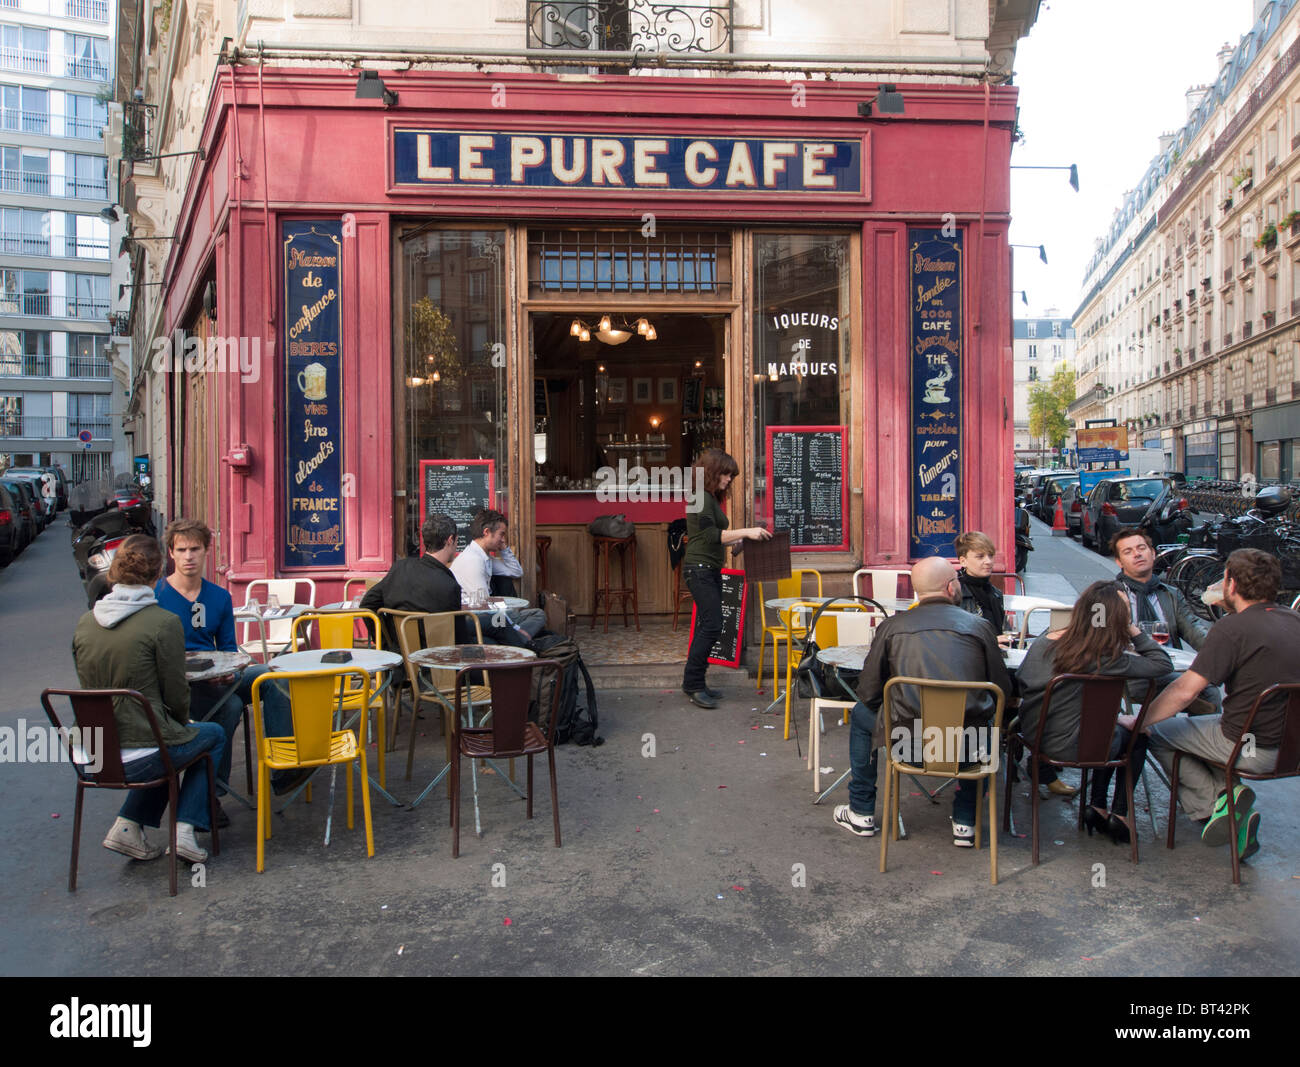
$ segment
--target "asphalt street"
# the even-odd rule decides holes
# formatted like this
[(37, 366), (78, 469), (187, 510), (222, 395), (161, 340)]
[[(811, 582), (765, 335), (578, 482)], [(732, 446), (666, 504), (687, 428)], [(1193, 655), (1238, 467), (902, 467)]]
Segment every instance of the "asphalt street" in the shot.
[[(1160, 840), (1153, 840), (1146, 797), (1138, 790), (1141, 863), (1132, 866), (1126, 850), (1075, 829), (1076, 808), (1056, 797), (1043, 801), (1043, 863), (1032, 867), (1027, 837), (1000, 835), (1000, 885), (989, 885), (988, 851), (952, 848), (947, 795), (934, 805), (909, 784), (902, 799), (908, 838), (890, 846), (888, 873), (879, 873), (879, 839), (857, 839), (833, 824), (830, 810), (844, 792), (815, 807), (806, 764), (807, 710), (800, 707), (800, 740), (782, 741), (779, 716), (761, 714), (765, 701), (747, 683), (730, 685), (720, 710), (703, 713), (670, 689), (610, 691), (600, 699), (602, 747), (558, 750), (563, 848), (553, 847), (545, 765), (538, 766), (535, 820), (497, 779), (480, 778), (483, 836), (475, 837), (468, 781), (461, 857), (451, 859), (447, 793), (439, 788), (419, 809), (395, 808), (374, 794), (376, 855), (367, 860), (360, 828), (346, 829), (340, 787), (330, 845), (322, 844), (329, 790), (276, 816), (264, 875), (254, 873), (254, 817), (231, 800), (221, 855), (183, 876), (180, 895), (168, 897), (165, 862), (133, 863), (99, 846), (119, 801), (93, 792), (87, 799), (78, 890), (66, 890), (74, 789), (68, 765), (11, 761), (0, 767), (1, 968), (6, 975), (656, 975), (1293, 975), (1300, 971), (1300, 781), (1260, 783), (1261, 852), (1245, 866), (1242, 886), (1232, 887), (1227, 852), (1200, 846), (1193, 825), (1179, 815), (1177, 850), (1163, 847), (1169, 796), (1148, 774)], [(0, 728), (44, 723), (38, 697), (44, 686), (76, 686), (69, 640), (84, 603), (62, 520), (0, 575), (0, 666), (7, 681), (0, 702)], [(1028, 592), (1065, 597), (1115, 568), (1036, 522)], [(400, 757), (391, 761), (389, 788), (408, 802), (442, 763), (436, 725), (422, 720), (414, 781), (403, 781)], [(848, 729), (829, 722), (821, 759), (832, 780), (847, 767)], [(1014, 797), (1017, 831), (1029, 830), (1027, 785)]]

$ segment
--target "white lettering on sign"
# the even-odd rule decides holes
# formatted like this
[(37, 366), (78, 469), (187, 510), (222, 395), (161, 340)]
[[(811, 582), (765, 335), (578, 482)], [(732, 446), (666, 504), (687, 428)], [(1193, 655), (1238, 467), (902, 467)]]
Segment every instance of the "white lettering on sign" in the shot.
[(624, 181), (618, 169), (626, 161), (626, 151), (621, 141), (613, 139), (595, 138), (592, 142), (592, 183), (598, 184), (625, 185)]
[(453, 177), (452, 168), (443, 166), (435, 167), (431, 165), (431, 136), (427, 134), (419, 134), (417, 138), (417, 175), (421, 180), (436, 181), (451, 181)]
[(806, 313), (782, 313), (772, 315), (772, 325), (774, 329), (788, 329), (792, 327), (804, 326), (821, 328), (836, 331), (838, 327), (838, 317), (822, 314)]
[(546, 154), (545, 144), (538, 138), (532, 137), (511, 138), (511, 178), (513, 182), (523, 183), (525, 169), (538, 166), (544, 161)]
[(463, 181), (493, 181), (494, 173), (490, 167), (482, 166), (481, 153), (494, 147), (495, 139), (492, 135), (461, 135), (460, 140), (459, 163), (459, 178)]
[(764, 142), (763, 147), (763, 184), (769, 188), (776, 184), (777, 175), (785, 173), (786, 165), (786, 159), (794, 157), (798, 151), (794, 142)]
[(685, 155), (685, 170), (688, 180), (697, 185), (707, 186), (717, 179), (717, 168), (712, 166), (700, 168), (699, 162), (701, 157), (715, 163), (719, 158), (717, 150), (710, 142), (696, 140), (687, 147)]
[(826, 158), (834, 156), (836, 147), (832, 144), (804, 144), (803, 149), (803, 184), (805, 188), (818, 188), (833, 189), (837, 186), (834, 176), (825, 173)]
[(655, 154), (665, 154), (668, 150), (667, 140), (638, 140), (634, 141), (634, 182), (640, 186), (667, 186), (669, 182), (668, 174), (654, 170), (656, 166)]
[(753, 162), (748, 145), (744, 142), (737, 142), (733, 147), (731, 159), (725, 180), (726, 186), (746, 185), (753, 188), (757, 184)]

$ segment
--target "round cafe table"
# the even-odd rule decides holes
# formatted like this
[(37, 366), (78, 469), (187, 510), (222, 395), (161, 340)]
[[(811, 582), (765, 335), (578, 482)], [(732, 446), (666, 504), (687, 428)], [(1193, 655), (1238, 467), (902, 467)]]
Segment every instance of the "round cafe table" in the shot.
[[(269, 667), (276, 672), (337, 669), (358, 669), (373, 674), (389, 670), (402, 664), (402, 657), (399, 653), (377, 649), (356, 648), (348, 649), (326, 649), (305, 650), (283, 654), (270, 661)], [(350, 652), (352, 658), (348, 662), (336, 663), (323, 661), (323, 655), (337, 651)], [(403, 806), (371, 775), (369, 780), (376, 790), (395, 807)], [(384, 701), (388, 701), (388, 689), (385, 684), (379, 691)], [(341, 728), (349, 728), (360, 715), (360, 711)], [(381, 755), (384, 741), (382, 731), (379, 740)], [(331, 791), (337, 768), (335, 764), (332, 773)]]
[[(212, 716), (238, 688), (242, 680), (240, 676), (242, 670), (252, 662), (252, 657), (246, 653), (214, 650), (191, 650), (186, 652), (186, 679), (190, 684), (214, 681), (234, 675), (228, 686), (211, 704), (209, 711), (202, 721), (209, 721)], [(251, 747), (249, 743), (249, 727), (246, 707), (241, 713), (244, 722), (245, 738), (247, 789), (252, 790)], [(228, 782), (219, 782), (224, 789), (251, 809), (252, 805), (247, 799), (232, 789)], [(211, 666), (199, 669), (192, 669), (192, 665), (206, 660), (211, 660)]]
[[(258, 627), (264, 662), (270, 662), (267, 622), (290, 620), (304, 613), (315, 610), (312, 605), (297, 603), (270, 610), (265, 604), (260, 605), (260, 610), (255, 610), (247, 605), (236, 607), (233, 614), (234, 621), (238, 623), (254, 623)], [(288, 647), (289, 642), (276, 640), (275, 645)]]
[[(538, 658), (534, 650), (504, 645), (473, 645), (467, 644), (424, 648), (413, 652), (409, 658), (412, 665), (421, 668), (458, 671), (465, 668), (475, 668), (493, 664), (519, 662)], [(451, 770), (448, 762), (410, 805), (412, 809), (422, 802)], [(477, 776), (478, 760), (471, 760), (471, 774), (475, 807), (475, 831), (481, 837), (481, 822), (478, 801)], [(492, 761), (485, 761), (491, 764), (498, 775), (522, 798), (527, 794)], [(456, 708), (436, 686), (429, 691), (447, 710), (450, 715), (455, 715)], [(467, 707), (467, 715), (474, 726), (472, 700)], [(459, 753), (452, 753), (452, 759), (459, 759)]]

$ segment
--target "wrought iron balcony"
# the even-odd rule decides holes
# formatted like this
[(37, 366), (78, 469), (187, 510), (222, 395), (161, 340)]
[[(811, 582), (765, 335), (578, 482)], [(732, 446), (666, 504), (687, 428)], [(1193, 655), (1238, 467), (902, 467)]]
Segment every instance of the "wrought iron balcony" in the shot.
[(731, 52), (735, 2), (700, 3), (690, 2), (656, 2), (652, 0), (527, 0), (528, 47), (572, 52), (607, 51), (683, 54), (718, 54)]

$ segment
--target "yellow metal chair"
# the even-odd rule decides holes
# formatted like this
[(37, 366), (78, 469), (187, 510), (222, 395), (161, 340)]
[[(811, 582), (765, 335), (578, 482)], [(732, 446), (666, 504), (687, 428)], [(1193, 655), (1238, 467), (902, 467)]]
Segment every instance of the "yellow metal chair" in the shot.
[[(758, 599), (762, 626), (756, 688), (761, 690), (763, 686), (763, 657), (766, 640), (770, 636), (773, 642), (773, 701), (777, 698), (779, 652), (780, 644), (787, 641), (787, 628), (783, 617), (779, 617), (775, 623), (769, 624), (766, 615), (765, 601), (770, 598), (781, 598), (802, 596), (804, 575), (813, 575), (816, 581), (818, 598), (823, 595), (821, 573), (814, 569), (794, 569), (790, 578), (778, 580), (775, 584), (776, 593), (768, 594), (764, 587), (770, 588), (772, 583), (758, 583)], [(789, 657), (789, 647), (787, 642), (787, 662)]]
[[(271, 771), (344, 764), (346, 769), (347, 828), (354, 827), (353, 762), (359, 760), (367, 856), (374, 857), (374, 845), (366, 754), (364, 740), (371, 695), (369, 674), (359, 668), (343, 668), (310, 671), (265, 673), (255, 680), (252, 691), (258, 767), (258, 782), (256, 872), (263, 873), (265, 864), (265, 842), (272, 836), (270, 775)], [(265, 735), (261, 702), (261, 686), (268, 681), (288, 684), (294, 735), (272, 738)], [(355, 732), (351, 729), (334, 729), (335, 713), (341, 714), (343, 695), (354, 692), (359, 696), (359, 716)]]
[[(360, 610), (303, 614), (293, 619), (290, 634), (290, 648), (295, 652), (311, 647), (307, 634), (310, 627), (316, 626), (316, 647), (323, 649), (350, 649), (356, 647), (358, 629), (365, 633), (365, 624), (370, 624), (375, 635), (373, 648), (382, 650), (383, 644), (379, 618), (374, 612)], [(386, 728), (388, 701), (392, 678), (391, 672), (385, 672), (384, 680), (376, 687), (369, 687), (369, 706), (377, 712), (378, 766), (380, 787), (386, 789)], [(361, 697), (360, 687), (351, 686), (342, 691), (342, 708), (348, 712), (354, 712), (360, 707)]]
[[(478, 643), (482, 643), (481, 623), (477, 613), (466, 611), (441, 613), (392, 613), (412, 695), (412, 723), (407, 756), (406, 779), (410, 780), (412, 774), (416, 731), (415, 724), (421, 706), (426, 704), (436, 709), (441, 717), (448, 763), (454, 758), (452, 749), (454, 733), (453, 725), (449, 720), (449, 706), (455, 706), (457, 671), (421, 668), (411, 662), (410, 656), (421, 648), (455, 645), (455, 620), (462, 615), (472, 620)], [(491, 702), (491, 688), (486, 685), (472, 685), (467, 690), (468, 701), (476, 708), (487, 708)], [(427, 671), (428, 683), (421, 679), (421, 670)]]
[[(892, 702), (899, 686), (915, 686), (920, 691), (920, 715), (914, 723), (921, 742), (922, 758), (921, 763), (910, 763), (893, 757), (914, 754), (910, 745), (904, 752), (895, 745), (892, 728), (885, 733), (886, 768), (881, 839), (880, 872), (886, 872), (888, 842), (891, 836), (898, 840), (900, 775), (969, 780), (988, 779), (988, 811), (991, 883), (997, 885), (997, 842), (996, 789), (1001, 730), (1005, 699), (1003, 691), (991, 682), (946, 681), (900, 676), (890, 679), (885, 685), (880, 713), (892, 724)], [(952, 743), (955, 738), (964, 738), (965, 711), (968, 693), (979, 690), (988, 691), (996, 700), (988, 749), (989, 761), (962, 770), (960, 744)], [(977, 800), (975, 819), (975, 849), (981, 844), (981, 822)], [(936, 737), (939, 741), (937, 759), (930, 759), (934, 747), (931, 743)]]

